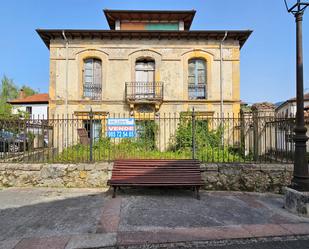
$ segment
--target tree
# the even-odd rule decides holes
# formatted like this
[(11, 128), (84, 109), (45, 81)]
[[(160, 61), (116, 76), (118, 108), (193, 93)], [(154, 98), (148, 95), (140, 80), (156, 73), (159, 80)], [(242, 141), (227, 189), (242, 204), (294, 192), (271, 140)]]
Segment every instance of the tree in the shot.
[[(8, 118), (12, 117), (11, 111), (12, 107), (7, 101), (18, 98), (19, 92), (20, 89), (16, 86), (12, 79), (10, 79), (6, 76), (4, 75), (1, 81), (0, 92), (0, 118)], [(36, 91), (29, 87), (24, 85), (22, 88), (24, 91), (26, 97), (37, 93)]]
[(23, 89), (25, 96), (26, 97), (31, 96), (38, 93), (38, 92), (33, 89), (32, 88), (25, 85), (23, 85), (21, 89)]
[(1, 79), (0, 95), (1, 101), (7, 102), (9, 100), (17, 98), (18, 94), (18, 89), (16, 85), (14, 84), (13, 80), (8, 78), (8, 77), (4, 75), (2, 81)]

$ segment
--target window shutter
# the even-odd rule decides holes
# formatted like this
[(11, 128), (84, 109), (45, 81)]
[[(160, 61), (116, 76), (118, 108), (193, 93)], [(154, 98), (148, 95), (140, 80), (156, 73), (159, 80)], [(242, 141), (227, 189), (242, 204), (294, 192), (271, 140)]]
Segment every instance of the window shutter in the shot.
[(188, 85), (189, 99), (205, 99), (206, 97), (206, 83), (207, 85), (206, 78), (206, 61), (202, 59), (190, 59), (188, 63)]
[(101, 98), (102, 86), (102, 64), (100, 60), (91, 58), (90, 59), (86, 59), (84, 62), (84, 74), (83, 91), (83, 95), (88, 98), (97, 100)]

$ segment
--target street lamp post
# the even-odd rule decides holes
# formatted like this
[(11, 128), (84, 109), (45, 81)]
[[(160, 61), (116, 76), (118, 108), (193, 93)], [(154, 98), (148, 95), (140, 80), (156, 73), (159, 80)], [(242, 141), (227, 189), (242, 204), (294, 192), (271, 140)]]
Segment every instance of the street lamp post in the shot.
[(307, 130), (305, 126), (304, 119), (304, 101), (303, 78), (303, 57), (302, 34), (302, 22), (303, 16), (305, 9), (309, 6), (309, 2), (306, 2), (299, 0), (293, 5), (289, 6), (286, 0), (285, 0), (285, 4), (288, 12), (294, 15), (296, 22), (296, 81), (296, 100), (297, 104), (296, 119), (296, 125), (294, 131), (295, 132), (294, 139), (295, 145), (294, 166), (294, 170), (292, 182), (292, 188), (301, 191), (309, 191), (309, 172), (307, 160), (306, 155), (306, 143), (308, 139), (306, 135)]

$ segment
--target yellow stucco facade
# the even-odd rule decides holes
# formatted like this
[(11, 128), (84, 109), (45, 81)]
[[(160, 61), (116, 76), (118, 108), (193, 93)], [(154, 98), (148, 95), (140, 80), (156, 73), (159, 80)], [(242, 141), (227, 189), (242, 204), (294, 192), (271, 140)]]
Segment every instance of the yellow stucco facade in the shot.
[[(218, 113), (220, 109), (220, 41), (214, 40), (195, 40), (142, 39), (138, 40), (128, 39), (113, 39), (109, 40), (93, 39), (70, 39), (67, 52), (64, 39), (52, 39), (50, 43), (50, 84), (49, 88), (50, 98), (49, 110), (51, 115), (73, 114), (79, 111), (89, 111), (90, 107), (95, 111), (115, 113), (126, 113), (136, 109), (136, 105), (127, 102), (125, 96), (125, 82), (135, 82), (135, 64), (138, 59), (145, 58), (151, 58), (155, 63), (155, 81), (163, 82), (163, 100), (155, 109), (156, 113), (182, 112), (190, 110), (194, 107), (196, 111), (204, 111)], [(223, 112), (238, 114), (240, 107), (240, 46), (238, 41), (232, 40), (226, 40), (223, 45), (222, 79), (223, 83)], [(88, 58), (96, 58), (102, 61), (102, 88), (101, 99), (93, 100), (83, 97), (83, 73), (84, 61)], [(206, 85), (207, 98), (194, 100), (188, 98), (188, 61), (194, 58), (203, 58), (206, 62)], [(68, 70), (68, 107), (66, 110), (66, 71)], [(66, 56), (68, 52), (68, 68), (66, 64)]]

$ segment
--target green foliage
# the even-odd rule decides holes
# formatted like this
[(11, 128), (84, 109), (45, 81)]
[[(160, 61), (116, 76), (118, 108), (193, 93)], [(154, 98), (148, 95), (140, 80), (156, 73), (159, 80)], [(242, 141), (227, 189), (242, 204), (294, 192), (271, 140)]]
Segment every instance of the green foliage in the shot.
[(5, 102), (9, 100), (17, 98), (18, 94), (18, 89), (16, 85), (14, 84), (13, 80), (8, 78), (7, 76), (3, 76), (3, 79), (1, 80), (0, 95), (1, 100), (5, 101)]
[(25, 96), (26, 97), (31, 96), (38, 93), (37, 91), (28, 86), (24, 85), (20, 88), (23, 89)]
[[(18, 115), (12, 115), (12, 107), (7, 101), (14, 99), (16, 99), (18, 96), (19, 89), (15, 84), (12, 79), (10, 79), (6, 76), (4, 75), (1, 81), (0, 92), (0, 117), (6, 119), (12, 119), (20, 117), (27, 117), (28, 114), (24, 112), (19, 111)], [(37, 93), (36, 91), (29, 87), (24, 85), (22, 88), (24, 91), (26, 97)]]
[(1, 81), (0, 92), (0, 117), (7, 118), (9, 118), (11, 115), (11, 105), (7, 103), (7, 101), (15, 98), (19, 95), (18, 94), (17, 88), (14, 83), (13, 80), (8, 78), (5, 75)]
[[(192, 120), (190, 116), (181, 118), (177, 129), (174, 136), (171, 138), (168, 150), (160, 151), (156, 145), (156, 139), (158, 128), (154, 121), (137, 121), (137, 137), (115, 140), (104, 137), (97, 141), (93, 145), (93, 159), (96, 161), (131, 158), (150, 159), (188, 159), (192, 158)], [(223, 128), (219, 124), (217, 129), (211, 129), (207, 120), (196, 120), (195, 125), (196, 153), (196, 158), (204, 162), (232, 162), (244, 160), (236, 150), (229, 146), (222, 146)], [(68, 148), (58, 155), (54, 160), (60, 162), (76, 162), (89, 161), (89, 145), (82, 145), (78, 144)]]
[(138, 147), (140, 146), (145, 149), (147, 150), (151, 150), (155, 149), (155, 138), (158, 128), (154, 121), (152, 120), (145, 120), (141, 121), (137, 121), (136, 123), (137, 131), (137, 137), (134, 142)]
[[(196, 149), (202, 149), (206, 147), (220, 147), (221, 139), (223, 135), (223, 130), (220, 125), (217, 130), (210, 130), (208, 120), (195, 120), (195, 145)], [(175, 150), (190, 149), (192, 148), (192, 131), (193, 133), (192, 124), (192, 117), (181, 117), (179, 125), (175, 135), (172, 139), (171, 144), (171, 149)]]

